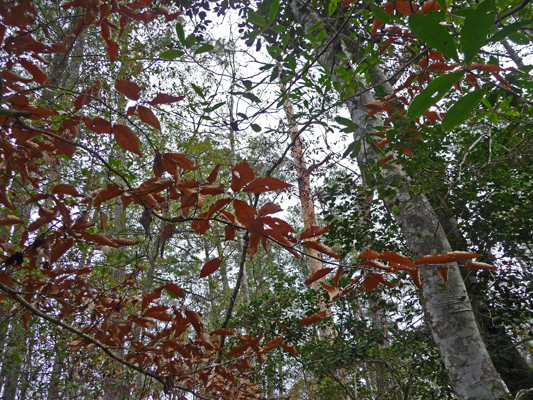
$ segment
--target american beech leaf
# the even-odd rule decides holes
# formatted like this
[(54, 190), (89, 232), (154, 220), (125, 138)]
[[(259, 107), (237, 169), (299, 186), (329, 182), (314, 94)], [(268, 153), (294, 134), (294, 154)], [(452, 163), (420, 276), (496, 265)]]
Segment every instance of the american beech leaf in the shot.
[(309, 247), (320, 252), (330, 256), (336, 259), (342, 258), (343, 257), (339, 254), (333, 249), (318, 241), (307, 241), (300, 243), (304, 246)]
[(124, 125), (120, 124), (115, 124), (113, 127), (113, 132), (115, 136), (115, 139), (120, 147), (124, 150), (128, 151), (143, 157), (143, 154), (140, 145), (140, 141), (136, 134), (128, 127)]
[(183, 100), (186, 96), (174, 96), (166, 94), (158, 93), (155, 98), (149, 102), (147, 103), (151, 105), (167, 104), (172, 103)]
[(258, 210), (259, 215), (264, 216), (282, 211), (284, 210), (278, 205), (270, 202), (265, 204)]
[(212, 260), (211, 260), (205, 264), (202, 268), (200, 275), (200, 277), (204, 277), (208, 276), (212, 274), (217, 270), (218, 270), (222, 262), (224, 257), (218, 257)]
[(1, 218), (0, 219), (0, 226), (16, 225), (20, 225), (24, 224), (24, 220), (21, 218), (17, 216), (13, 215), (8, 215)]
[(419, 258), (415, 261), (415, 265), (432, 264), (440, 264), (461, 261), (474, 258), (480, 257), (483, 255), (475, 253), (464, 251), (454, 251), (440, 254), (436, 254), (426, 255)]
[(251, 223), (254, 219), (256, 214), (256, 210), (245, 202), (241, 200), (236, 199), (233, 201), (233, 205), (235, 212), (235, 216), (239, 222), (247, 228), (249, 228)]
[(153, 111), (146, 107), (139, 105), (138, 108), (138, 114), (141, 121), (152, 126), (153, 127), (158, 130), (161, 131), (161, 126), (159, 121), (153, 112)]
[(334, 268), (324, 268), (314, 272), (304, 283), (306, 284), (304, 285), (309, 285), (314, 282), (320, 279), (330, 273), (333, 269)]
[(116, 80), (115, 85), (115, 89), (125, 95), (128, 99), (136, 101), (139, 100), (140, 96), (141, 89), (136, 83), (131, 81), (127, 79), (121, 80)]
[(230, 189), (234, 192), (239, 192), (245, 185), (249, 183), (255, 178), (255, 174), (247, 162), (248, 161), (242, 161), (234, 166), (232, 169), (232, 177)]
[(163, 286), (163, 289), (170, 293), (176, 297), (183, 298), (185, 297), (183, 290), (177, 285), (169, 282)]
[(325, 233), (329, 232), (329, 227), (311, 226), (306, 229), (305, 229), (300, 236), (300, 239), (306, 239), (316, 237)]
[(217, 164), (215, 168), (212, 170), (207, 179), (207, 181), (209, 184), (213, 184), (217, 178), (219, 169), (220, 168), (220, 164)]
[(380, 253), (380, 255), (376, 258), (386, 261), (394, 262), (400, 264), (402, 264), (408, 266), (412, 268), (416, 268), (417, 267), (413, 261), (409, 258), (397, 252), (393, 251), (387, 251)]
[(261, 193), (266, 192), (288, 188), (293, 186), (283, 181), (276, 178), (270, 177), (261, 177), (256, 179), (250, 183), (245, 187), (244, 187), (243, 191), (249, 193)]
[(437, 269), (437, 272), (441, 277), (444, 284), (448, 284), (449, 283), (448, 278), (448, 274), (449, 268), (448, 266)]
[(309, 325), (326, 318), (326, 311), (324, 310), (308, 316), (302, 319), (299, 324), (301, 326)]
[(493, 270), (497, 270), (498, 268), (492, 265), (486, 263), (480, 262), (469, 262), (469, 263), (461, 267), (470, 269), (474, 269)]

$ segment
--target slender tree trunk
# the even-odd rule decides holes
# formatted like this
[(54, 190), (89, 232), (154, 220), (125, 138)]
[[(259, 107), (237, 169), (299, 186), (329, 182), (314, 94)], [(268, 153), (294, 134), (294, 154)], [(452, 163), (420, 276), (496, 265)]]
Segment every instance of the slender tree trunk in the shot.
[[(284, 104), (284, 108), (293, 146), (291, 147), (297, 177), (299, 196), (301, 206), (304, 229), (317, 225), (313, 196), (310, 181), (310, 174), (305, 161), (302, 142), (298, 136), (298, 126), (293, 119), (294, 112), (291, 100), (288, 96)], [(311, 274), (323, 268), (322, 254), (308, 246), (307, 251), (309, 256), (307, 259)], [(337, 335), (332, 327), (318, 330), (320, 339), (333, 338)], [(323, 284), (327, 279), (324, 277), (312, 283), (312, 288), (320, 294), (323, 290)], [(332, 310), (320, 296), (319, 303), (319, 309), (326, 312), (327, 316), (332, 317)], [(280, 87), (281, 91), (286, 91), (286, 86), (280, 82)], [(316, 238), (311, 238), (310, 240), (316, 240)]]
[[(438, 265), (428, 265), (421, 269), (424, 285), (421, 297), (426, 322), (430, 328), (443, 360), (456, 394), (462, 400), (499, 399), (509, 394), (504, 384), (499, 377), (486, 349), (479, 331), (458, 266), (454, 263), (449, 270), (449, 283), (446, 290), (442, 290), (442, 281), (437, 273)], [(411, 197), (409, 193), (409, 178), (401, 168), (395, 164), (383, 166), (383, 184), (379, 193), (394, 190), (396, 196), (391, 198), (385, 195), (383, 199), (390, 209), (395, 205), (400, 213), (393, 213), (411, 251), (418, 256), (433, 253), (440, 253), (453, 250), (435, 213), (424, 195)], [(362, 169), (372, 160), (377, 163), (382, 158), (367, 140), (367, 135), (373, 132), (366, 127), (379, 124), (376, 120), (368, 117), (368, 111), (362, 106), (374, 101), (373, 95), (368, 91), (359, 96), (345, 101), (354, 123), (359, 126), (354, 135), (355, 142), (361, 145), (357, 158)], [(296, 0), (292, 0), (291, 6), (296, 19), (304, 28), (308, 34), (312, 26), (323, 20), (317, 13)], [(329, 47), (320, 55), (320, 62), (334, 72), (336, 62), (334, 45)], [(322, 43), (328, 43), (334, 33), (329, 31)]]
[[(228, 100), (229, 115), (230, 121), (229, 127), (231, 155), (232, 159), (232, 166), (237, 165), (237, 156), (235, 144), (234, 117), (234, 109), (233, 96), (230, 96)], [(241, 288), (242, 301), (244, 306), (247, 307), (250, 305), (250, 301), (248, 280), (246, 262), (244, 262), (242, 275)], [(232, 77), (232, 81), (230, 91), (233, 92), (235, 83), (236, 73), (235, 52), (233, 47), (230, 51), (230, 65)], [(241, 255), (245, 251), (244, 234), (243, 230), (237, 230), (236, 234), (238, 246), (238, 254)], [(238, 256), (238, 260), (242, 257)]]

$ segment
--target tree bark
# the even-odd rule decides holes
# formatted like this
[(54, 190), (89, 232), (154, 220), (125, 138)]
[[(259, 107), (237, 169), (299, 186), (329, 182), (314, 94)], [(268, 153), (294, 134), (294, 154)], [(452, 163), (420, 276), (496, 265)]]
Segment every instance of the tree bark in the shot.
[[(298, 186), (304, 229), (317, 225), (313, 196), (311, 188), (309, 172), (306, 163), (303, 151), (302, 141), (297, 137), (298, 131), (298, 126), (293, 119), (294, 111), (289, 96), (284, 103), (284, 107), (291, 138), (293, 145), (291, 149), (294, 161), (294, 166), (296, 171)], [(322, 255), (317, 251), (307, 246), (307, 252), (309, 256), (307, 259), (311, 275), (317, 271), (323, 268)], [(335, 330), (331, 327), (319, 329), (319, 339), (335, 338), (336, 334)], [(320, 294), (323, 290), (323, 285), (326, 281), (325, 276), (311, 284), (314, 290)], [(319, 303), (319, 309), (326, 312), (327, 317), (332, 317), (332, 310), (320, 296)], [(279, 84), (282, 91), (286, 91), (286, 86), (282, 83)], [(316, 240), (314, 237), (307, 240)]]
[[(422, 276), (424, 283), (421, 299), (427, 323), (437, 344), (455, 392), (461, 400), (499, 399), (509, 394), (504, 384), (499, 377), (482, 340), (458, 266), (454, 264), (449, 267), (449, 283), (446, 289), (442, 290), (442, 281), (437, 273), (438, 265), (427, 265), (422, 268)], [(380, 193), (395, 192), (396, 196), (381, 196), (390, 210), (394, 205), (399, 212), (393, 212), (397, 222), (412, 253), (418, 256), (433, 253), (440, 253), (452, 250), (445, 233), (427, 199), (423, 194), (411, 198), (409, 191), (409, 178), (399, 165), (384, 165), (382, 172), (383, 180)], [(354, 135), (355, 142), (361, 145), (357, 158), (362, 169), (368, 166), (371, 159), (378, 163), (381, 158), (375, 147), (367, 141), (367, 135), (373, 132), (368, 127), (379, 126), (380, 121), (369, 117), (367, 110), (362, 106), (375, 100), (368, 89), (358, 96), (349, 98), (345, 102), (354, 123), (359, 126)], [(316, 12), (296, 0), (292, 0), (291, 7), (297, 21), (308, 34), (312, 26), (323, 20)], [(334, 73), (336, 61), (334, 45), (322, 51), (319, 61)], [(322, 44), (328, 43), (336, 33), (326, 26), (327, 35)], [(379, 74), (374, 74), (374, 79), (380, 79)], [(353, 46), (358, 49), (358, 43)]]

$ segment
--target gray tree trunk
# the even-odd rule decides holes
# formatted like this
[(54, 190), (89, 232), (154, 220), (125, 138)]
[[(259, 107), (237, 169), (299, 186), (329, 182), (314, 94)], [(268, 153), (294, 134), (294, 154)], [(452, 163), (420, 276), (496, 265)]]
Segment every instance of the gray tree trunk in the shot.
[[(493, 365), (479, 332), (463, 281), (457, 265), (451, 265), (449, 271), (449, 284), (443, 291), (441, 277), (435, 272), (440, 266), (428, 265), (421, 269), (424, 285), (421, 297), (426, 322), (430, 328), (448, 373), (455, 392), (461, 400), (499, 399), (509, 394)], [(444, 231), (437, 216), (424, 195), (411, 197), (409, 193), (409, 178), (398, 165), (385, 165), (382, 171), (383, 181), (380, 192), (391, 190), (397, 194), (391, 198), (383, 196), (383, 199), (390, 209), (394, 204), (400, 212), (394, 214), (397, 222), (412, 253), (418, 256), (433, 253), (440, 253), (452, 250)], [(375, 100), (369, 90), (358, 96), (345, 101), (353, 120), (359, 127), (354, 135), (355, 142), (360, 144), (360, 150), (357, 156), (359, 164), (364, 168), (372, 160), (379, 162), (382, 157), (367, 140), (367, 135), (374, 131), (365, 129), (370, 126), (378, 126), (381, 122), (369, 117), (367, 110), (362, 106)], [(324, 19), (320, 15), (298, 1), (293, 0), (291, 6), (297, 21), (308, 34), (312, 26)], [(319, 61), (334, 73), (334, 66), (340, 62), (340, 58), (335, 58), (335, 46), (330, 46), (321, 55)], [(335, 33), (330, 30), (322, 43), (327, 44)], [(374, 80), (379, 80), (384, 74), (373, 74)], [(341, 34), (339, 38), (348, 37)], [(354, 49), (359, 48), (355, 42)]]

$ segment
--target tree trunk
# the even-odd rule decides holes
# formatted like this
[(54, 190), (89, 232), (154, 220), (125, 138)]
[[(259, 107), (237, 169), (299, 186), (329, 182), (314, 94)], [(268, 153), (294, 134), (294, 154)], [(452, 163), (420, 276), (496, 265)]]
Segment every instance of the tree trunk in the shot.
[[(456, 394), (461, 400), (498, 399), (508, 396), (508, 391), (494, 367), (481, 337), (458, 266), (454, 264), (449, 267), (449, 283), (446, 290), (442, 290), (442, 280), (437, 273), (438, 265), (427, 265), (422, 268), (424, 287), (421, 293), (421, 302), (424, 309), (426, 322), (430, 328), (443, 360)], [(433, 253), (440, 253), (452, 250), (447, 238), (437, 216), (424, 195), (413, 197), (409, 195), (409, 178), (398, 165), (384, 165), (382, 172), (383, 182), (379, 192), (393, 191), (397, 196), (381, 196), (390, 210), (394, 205), (399, 212), (393, 212), (397, 222), (412, 253), (418, 256)], [(381, 122), (368, 117), (368, 112), (362, 105), (373, 102), (374, 98), (369, 90), (358, 96), (345, 101), (354, 123), (359, 126), (354, 135), (355, 142), (361, 146), (357, 156), (359, 164), (363, 168), (369, 164), (369, 160), (379, 161), (382, 157), (367, 140), (367, 125), (376, 126)], [(297, 1), (293, 0), (291, 6), (296, 19), (308, 34), (313, 25), (323, 20), (317, 13)], [(319, 61), (333, 72), (336, 61), (334, 45), (329, 47), (321, 55)], [(329, 32), (321, 43), (326, 44), (333, 36), (333, 32)], [(374, 74), (375, 79), (379, 79), (379, 74)]]
[[(310, 178), (303, 151), (302, 142), (298, 136), (298, 126), (293, 119), (294, 113), (291, 100), (288, 96), (284, 103), (284, 108), (292, 142), (293, 144), (291, 149), (294, 161), (294, 166), (296, 170), (300, 202), (301, 206), (304, 229), (317, 225), (315, 212), (314, 201), (311, 189)], [(307, 252), (309, 256), (307, 259), (311, 275), (317, 271), (323, 268), (322, 257), (321, 253), (307, 246)], [(319, 339), (335, 338), (336, 334), (332, 327), (328, 327), (319, 329)], [(322, 312), (325, 310), (328, 317), (332, 316), (332, 308), (326, 304), (324, 300), (320, 296), (319, 303), (319, 308)], [(313, 289), (318, 293), (323, 292), (323, 284), (327, 279), (324, 277), (312, 283)], [(281, 82), (280, 87), (281, 91), (286, 91), (286, 86)], [(310, 240), (316, 240), (316, 238), (311, 238)]]

